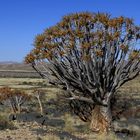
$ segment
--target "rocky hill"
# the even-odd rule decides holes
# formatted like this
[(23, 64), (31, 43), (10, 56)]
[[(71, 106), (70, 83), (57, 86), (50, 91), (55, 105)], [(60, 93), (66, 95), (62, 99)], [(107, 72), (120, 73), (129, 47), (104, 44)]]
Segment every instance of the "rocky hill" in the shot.
[(10, 62), (0, 62), (0, 77), (14, 77), (19, 78), (17, 77), (22, 78), (28, 77), (26, 78), (30, 77), (30, 78), (34, 77), (32, 78), (36, 78), (40, 77), (38, 73), (36, 73), (36, 71), (30, 66), (32, 65), (23, 64), (25, 63)]

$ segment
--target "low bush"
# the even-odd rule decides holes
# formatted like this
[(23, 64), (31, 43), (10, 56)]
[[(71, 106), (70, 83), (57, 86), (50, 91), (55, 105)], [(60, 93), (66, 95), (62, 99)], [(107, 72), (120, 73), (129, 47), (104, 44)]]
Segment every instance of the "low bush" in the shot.
[(7, 116), (1, 116), (0, 114), (0, 130), (8, 129), (12, 129), (15, 128), (14, 124), (12, 122), (8, 121), (9, 120), (5, 117)]

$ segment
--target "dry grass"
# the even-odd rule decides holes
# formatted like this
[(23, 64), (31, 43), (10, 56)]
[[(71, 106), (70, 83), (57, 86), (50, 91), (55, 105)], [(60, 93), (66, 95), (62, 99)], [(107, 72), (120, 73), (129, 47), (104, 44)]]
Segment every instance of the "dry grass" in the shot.
[[(60, 140), (60, 138), (58, 136), (55, 136), (55, 135), (50, 135), (48, 134), (48, 135), (46, 135), (46, 136), (40, 139), (40, 140)], [(38, 140), (39, 140), (39, 139)]]
[(99, 134), (101, 135), (96, 136), (96, 139), (101, 140), (121, 140), (121, 139), (117, 137), (114, 133), (109, 133), (108, 135), (104, 134)]
[[(38, 79), (24, 78), (0, 78), (0, 87), (5, 86), (10, 86), (12, 88), (27, 89), (35, 86), (33, 86), (34, 83), (43, 82), (43, 80), (42, 79)], [(26, 82), (31, 83), (33, 84), (27, 84), (29, 85), (23, 83)]]
[(65, 121), (65, 128), (64, 129), (69, 132), (74, 132), (75, 130), (74, 123), (75, 125), (76, 121), (70, 114), (66, 113), (65, 113), (64, 117), (63, 117)]
[(132, 93), (136, 92), (140, 92), (140, 76), (136, 78), (135, 79), (130, 81), (125, 84), (123, 84), (125, 85), (121, 87), (123, 88), (119, 89), (123, 92)]

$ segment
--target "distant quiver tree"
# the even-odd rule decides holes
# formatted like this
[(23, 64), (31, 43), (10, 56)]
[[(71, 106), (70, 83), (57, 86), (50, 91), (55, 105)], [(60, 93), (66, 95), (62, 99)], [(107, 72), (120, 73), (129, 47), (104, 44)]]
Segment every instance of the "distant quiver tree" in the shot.
[[(140, 35), (140, 27), (135, 25), (132, 19), (128, 18), (122, 16), (113, 18), (109, 14), (103, 13), (92, 13), (85, 12), (81, 13), (72, 14), (63, 17), (62, 21), (54, 26), (47, 29), (41, 34), (36, 36), (34, 43), (34, 49), (27, 55), (25, 59), (26, 63), (31, 63), (33, 67), (42, 77), (47, 78), (51, 82), (59, 85), (63, 85), (66, 89), (65, 98), (76, 115), (77, 115), (84, 121), (90, 121), (90, 127), (93, 131), (97, 131), (101, 132), (108, 131), (111, 125), (112, 120), (111, 107), (111, 102), (116, 92), (123, 84), (139, 75), (140, 69), (140, 52), (137, 48), (139, 43)], [(51, 76), (52, 74), (55, 78), (54, 82)], [(39, 64), (43, 67), (41, 68), (37, 65)]]

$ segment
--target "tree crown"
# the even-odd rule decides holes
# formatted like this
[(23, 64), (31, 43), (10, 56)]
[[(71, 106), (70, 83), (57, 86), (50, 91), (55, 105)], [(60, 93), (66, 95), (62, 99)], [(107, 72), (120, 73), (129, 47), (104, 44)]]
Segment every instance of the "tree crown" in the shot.
[[(101, 99), (108, 98), (105, 96), (111, 97), (114, 92), (122, 85), (126, 82), (134, 78), (139, 74), (140, 70), (140, 51), (136, 47), (140, 38), (140, 27), (135, 25), (132, 19), (121, 16), (120, 17), (112, 18), (109, 14), (103, 13), (92, 13), (85, 12), (81, 13), (71, 14), (67, 16), (64, 16), (62, 20), (54, 26), (47, 29), (41, 34), (36, 36), (34, 43), (34, 49), (26, 56), (25, 61), (28, 63), (32, 63), (33, 67), (37, 66), (37, 62), (41, 62), (42, 65), (45, 65), (44, 61), (49, 62), (49, 69), (58, 80), (67, 87), (67, 90), (72, 91), (76, 90), (81, 93), (85, 97), (92, 98), (94, 101), (99, 103)], [(37, 68), (35, 69), (41, 73), (41, 71)], [(70, 96), (74, 96), (71, 93)]]
[(129, 51), (133, 45), (129, 43), (133, 43), (140, 38), (140, 27), (134, 25), (134, 23), (132, 19), (123, 17), (121, 16), (116, 18), (112, 18), (109, 14), (100, 13), (96, 14), (94, 13), (90, 13), (86, 12), (88, 13), (81, 13), (71, 14), (67, 16), (64, 16), (61, 22), (60, 22), (56, 25), (47, 29), (41, 34), (37, 36), (34, 42), (35, 47), (31, 52), (26, 58), (25, 60), (27, 63), (31, 63), (35, 60), (43, 59), (47, 59), (49, 60), (55, 57), (58, 59), (64, 59), (62, 58), (66, 56), (64, 55), (68, 55), (72, 52), (71, 51), (76, 49), (78, 50), (77, 55), (79, 55), (79, 59), (80, 58), (84, 60), (88, 60), (91, 59), (93, 53), (97, 58), (100, 57), (105, 57), (106, 54), (105, 49), (110, 48), (118, 49), (124, 53), (128, 53), (128, 49)]

